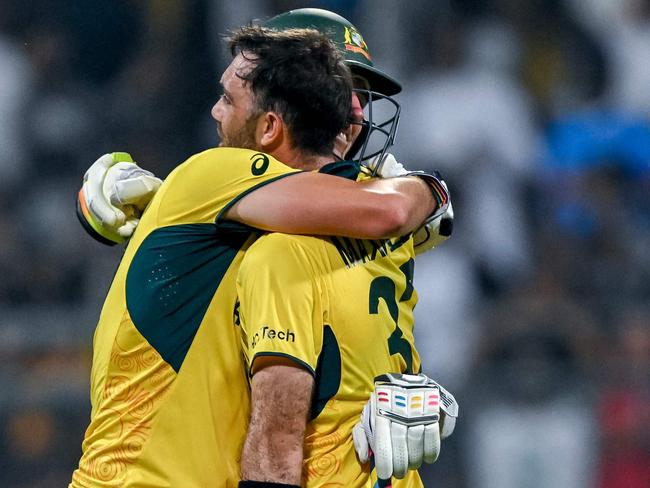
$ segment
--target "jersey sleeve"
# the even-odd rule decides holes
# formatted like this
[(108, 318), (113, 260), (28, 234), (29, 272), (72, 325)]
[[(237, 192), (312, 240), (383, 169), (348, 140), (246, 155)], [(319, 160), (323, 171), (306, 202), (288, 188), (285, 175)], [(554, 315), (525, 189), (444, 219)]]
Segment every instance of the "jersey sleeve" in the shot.
[(320, 287), (308, 253), (299, 244), (300, 238), (281, 234), (267, 234), (256, 241), (247, 252), (238, 274), (237, 285), (239, 299), (243, 349), (249, 371), (253, 374), (256, 360), (263, 356), (276, 356), (290, 359), (314, 374), (322, 345), (324, 318), (324, 305)]
[(219, 222), (228, 209), (247, 194), (265, 185), (282, 178), (301, 172), (278, 161), (268, 154), (246, 149), (224, 147), (211, 149), (193, 156), (173, 171), (166, 179), (155, 201), (159, 208), (157, 225), (184, 223), (200, 223)]

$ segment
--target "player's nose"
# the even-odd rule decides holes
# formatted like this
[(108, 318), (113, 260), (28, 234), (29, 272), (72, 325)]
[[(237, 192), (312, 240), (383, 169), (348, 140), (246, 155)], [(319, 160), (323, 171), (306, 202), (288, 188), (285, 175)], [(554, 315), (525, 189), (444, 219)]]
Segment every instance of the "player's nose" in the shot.
[(353, 120), (358, 122), (363, 120), (363, 106), (361, 101), (357, 93), (353, 91), (352, 95), (351, 108), (351, 115)]
[(218, 122), (222, 121), (221, 120), (221, 113), (219, 101), (217, 101), (213, 106), (211, 110), (211, 115), (214, 120)]

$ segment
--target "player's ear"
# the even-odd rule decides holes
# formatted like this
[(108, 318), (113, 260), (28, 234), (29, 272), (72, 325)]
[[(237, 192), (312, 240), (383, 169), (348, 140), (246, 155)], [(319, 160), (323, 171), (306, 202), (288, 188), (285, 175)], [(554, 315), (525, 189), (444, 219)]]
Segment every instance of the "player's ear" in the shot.
[(257, 140), (262, 150), (267, 153), (272, 152), (285, 142), (287, 138), (287, 128), (281, 116), (275, 112), (271, 111), (262, 114), (258, 120), (256, 131)]

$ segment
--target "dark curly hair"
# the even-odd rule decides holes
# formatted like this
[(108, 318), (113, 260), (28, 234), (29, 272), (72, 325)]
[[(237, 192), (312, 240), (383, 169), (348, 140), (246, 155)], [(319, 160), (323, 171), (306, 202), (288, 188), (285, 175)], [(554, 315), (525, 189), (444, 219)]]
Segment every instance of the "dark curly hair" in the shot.
[(327, 36), (313, 29), (290, 29), (278, 31), (258, 26), (245, 26), (232, 33), (228, 39), (232, 57), (241, 54), (255, 64), (249, 72), (236, 74), (250, 86), (258, 111), (274, 111), (282, 117), (290, 132), (294, 144), (297, 149), (320, 155), (332, 153), (336, 135), (348, 125), (351, 108), (352, 83), (349, 69), (334, 45)]

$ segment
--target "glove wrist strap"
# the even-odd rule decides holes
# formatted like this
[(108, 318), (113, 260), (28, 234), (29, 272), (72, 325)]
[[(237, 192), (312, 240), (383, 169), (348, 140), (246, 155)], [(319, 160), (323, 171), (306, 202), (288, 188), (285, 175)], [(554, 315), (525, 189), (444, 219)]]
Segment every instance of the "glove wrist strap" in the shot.
[(415, 176), (421, 178), (429, 187), (433, 197), (436, 202), (436, 207), (432, 213), (425, 222), (425, 224), (433, 220), (447, 211), (450, 201), (449, 192), (442, 183), (440, 178), (438, 176), (421, 171), (411, 171), (402, 176)]

